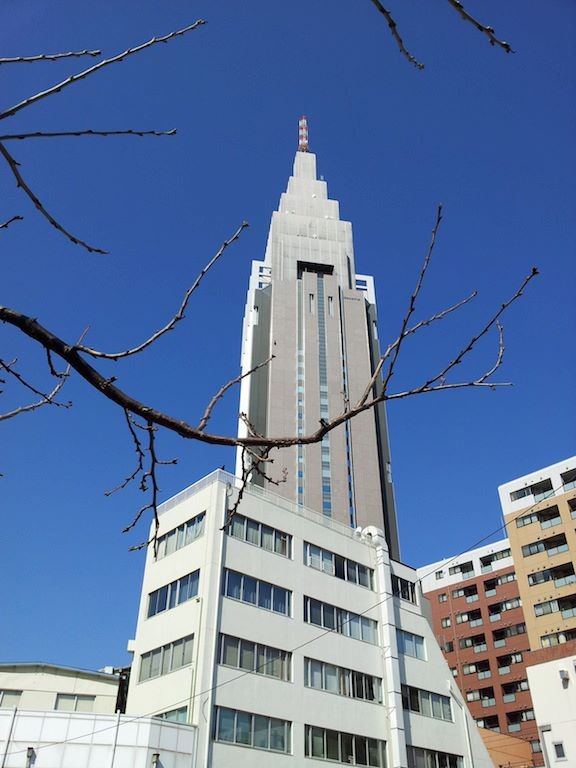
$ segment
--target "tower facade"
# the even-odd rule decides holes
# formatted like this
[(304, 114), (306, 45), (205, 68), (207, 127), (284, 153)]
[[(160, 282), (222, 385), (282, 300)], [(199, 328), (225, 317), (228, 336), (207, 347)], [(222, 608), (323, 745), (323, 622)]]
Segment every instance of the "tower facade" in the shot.
[[(281, 196), (278, 210), (273, 213), (264, 260), (253, 262), (243, 327), (242, 368), (243, 374), (273, 356), (270, 363), (242, 380), (240, 410), (258, 433), (268, 436), (306, 435), (317, 430), (323, 420), (331, 420), (359, 400), (371, 378), (380, 355), (373, 277), (356, 274), (351, 223), (340, 219), (338, 202), (328, 198), (326, 181), (317, 178), (315, 155), (308, 151), (306, 124), (301, 120), (300, 142), (286, 190)], [(374, 525), (384, 529), (391, 556), (399, 560), (399, 550), (385, 410), (383, 404), (328, 433), (319, 444), (284, 448), (274, 466), (286, 467), (286, 480), (273, 490), (294, 502), (354, 528)], [(241, 419), (238, 434), (247, 435), (247, 424)], [(266, 486), (267, 481), (254, 473), (253, 482)], [(237, 475), (242, 469), (238, 455)]]

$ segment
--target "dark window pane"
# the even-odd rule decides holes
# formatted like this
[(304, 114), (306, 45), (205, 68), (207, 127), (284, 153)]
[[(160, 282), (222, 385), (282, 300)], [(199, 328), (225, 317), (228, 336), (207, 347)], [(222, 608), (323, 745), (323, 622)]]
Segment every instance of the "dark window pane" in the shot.
[(339, 760), (339, 736), (338, 732), (326, 730), (326, 759)]
[(241, 575), (237, 572), (233, 571), (227, 571), (226, 590), (226, 595), (235, 599), (241, 599), (241, 585), (242, 579)]
[(247, 603), (256, 604), (256, 584), (257, 584), (256, 580), (252, 577), (244, 575), (243, 580), (243, 587), (242, 600)]
[(273, 610), (280, 613), (287, 614), (289, 613), (289, 595), (287, 591), (283, 589), (278, 587), (274, 587), (273, 594)]
[(166, 609), (168, 593), (168, 585), (158, 590), (157, 604), (155, 613), (158, 613)]
[(272, 718), (270, 720), (270, 749), (281, 751), (287, 751), (286, 729), (286, 725), (285, 721)]
[(258, 601), (258, 605), (263, 608), (270, 610), (272, 609), (272, 585), (266, 582), (259, 582)]
[(251, 733), (251, 725), (252, 718), (250, 714), (238, 711), (236, 714), (236, 723), (235, 742), (241, 744), (250, 745), (252, 740)]
[(270, 718), (258, 715), (254, 715), (254, 738), (253, 745), (258, 748), (269, 749), (269, 719)]
[(240, 668), (253, 671), (255, 667), (255, 644), (249, 641), (241, 640), (240, 643)]
[(232, 710), (221, 708), (218, 713), (218, 724), (217, 739), (230, 742), (234, 741), (234, 728), (235, 712)]
[(222, 641), (222, 652), (221, 659), (223, 664), (235, 667), (238, 667), (238, 651), (239, 639), (227, 636), (223, 636)]
[(355, 750), (355, 765), (368, 765), (367, 742), (366, 738), (358, 736), (355, 736), (354, 740)]

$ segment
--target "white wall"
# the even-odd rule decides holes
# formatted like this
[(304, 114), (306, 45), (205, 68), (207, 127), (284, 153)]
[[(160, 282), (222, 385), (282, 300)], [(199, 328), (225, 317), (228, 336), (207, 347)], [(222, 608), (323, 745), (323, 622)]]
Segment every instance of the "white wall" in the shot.
[[(527, 667), (527, 672), (534, 710), (545, 758), (549, 767), (568, 768), (568, 766), (576, 766), (576, 654)], [(566, 756), (565, 760), (556, 759), (553, 745), (558, 742), (562, 743)]]
[(4, 768), (23, 768), (27, 763), (27, 748), (32, 747), (34, 751), (31, 765), (35, 768), (151, 768), (153, 753), (159, 753), (158, 768), (195, 768), (195, 754), (196, 729), (192, 726), (151, 719), (135, 719), (125, 716), (54, 712), (27, 712), (15, 710), (0, 709), (0, 764)]
[[(99, 673), (52, 665), (32, 664), (2, 664), (0, 668), (0, 690), (23, 691), (17, 708), (31, 710), (55, 710), (57, 694), (77, 694), (95, 697), (93, 706), (87, 710), (99, 713), (114, 713), (118, 688), (118, 675)], [(84, 708), (80, 704), (79, 711)]]

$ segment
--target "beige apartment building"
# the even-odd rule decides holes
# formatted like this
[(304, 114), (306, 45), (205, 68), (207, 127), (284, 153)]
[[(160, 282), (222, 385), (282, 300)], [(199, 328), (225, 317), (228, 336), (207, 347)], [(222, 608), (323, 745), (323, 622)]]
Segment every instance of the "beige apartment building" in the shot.
[(526, 627), (531, 649), (535, 651), (576, 640), (576, 456), (499, 486), (499, 493), (516, 571), (518, 586), (524, 610)]

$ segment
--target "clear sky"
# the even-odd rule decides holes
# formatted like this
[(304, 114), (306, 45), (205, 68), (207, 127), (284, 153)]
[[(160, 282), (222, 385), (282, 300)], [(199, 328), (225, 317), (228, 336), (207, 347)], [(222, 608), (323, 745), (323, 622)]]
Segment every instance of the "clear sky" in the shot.
[[(421, 73), (400, 56), (384, 22), (368, 0), (201, 2), (137, 0), (91, 2), (7, 0), (0, 5), (0, 42), (3, 56), (99, 48), (108, 56), (203, 17), (206, 27), (117, 65), (2, 122), (0, 133), (42, 130), (179, 128), (175, 138), (93, 138), (34, 140), (9, 144), (24, 175), (47, 207), (78, 235), (111, 252), (107, 256), (88, 254), (56, 233), (16, 188), (7, 166), (0, 165), (0, 222), (17, 213), (26, 217), (0, 233), (2, 303), (28, 313), (73, 342), (89, 324), (89, 344), (114, 350), (139, 341), (173, 314), (184, 290), (222, 242), (245, 218), (252, 225), (205, 281), (183, 325), (146, 357), (101, 369), (136, 396), (187, 420), (196, 421), (218, 386), (238, 374), (242, 317), (251, 259), (263, 256), (270, 216), (291, 172), (299, 115), (308, 115), (311, 146), (343, 217), (353, 221), (357, 269), (376, 278), (381, 337), (394, 338), (428, 243), (438, 202), (445, 204), (445, 215), (418, 320), (479, 289), (475, 303), (406, 345), (395, 385), (403, 389), (440, 368), (537, 264), (542, 274), (505, 318), (506, 358), (498, 378), (515, 382), (511, 389), (433, 394), (390, 405), (389, 420), (403, 560), (416, 567), (468, 549), (502, 524), (496, 486), (575, 453), (574, 266), (576, 7), (570, 0), (488, 2), (469, 1), (468, 5), (518, 52), (507, 55), (458, 18), (446, 2), (390, 2), (408, 46), (427, 66)], [(0, 497), (2, 554), (0, 652), (1, 661), (45, 661), (92, 668), (127, 663), (126, 641), (133, 636), (144, 556), (127, 550), (146, 536), (147, 522), (126, 536), (120, 531), (145, 500), (135, 487), (108, 499), (103, 494), (132, 470), (135, 458), (121, 412), (80, 382), (71, 380), (63, 397), (74, 401), (72, 410), (46, 409), (2, 424)], [(185, 443), (167, 435), (159, 440), (160, 455), (180, 461), (160, 473), (163, 500), (218, 466), (234, 467), (232, 451)], [(0, 67), (2, 108), (87, 66), (92, 59)], [(48, 386), (42, 353), (3, 326), (1, 357), (14, 358), (38, 386)], [(496, 348), (493, 336), (459, 372), (466, 379), (490, 367)], [(214, 418), (214, 430), (234, 432), (238, 394), (231, 393)], [(13, 383), (0, 400), (5, 411), (17, 402)]]

